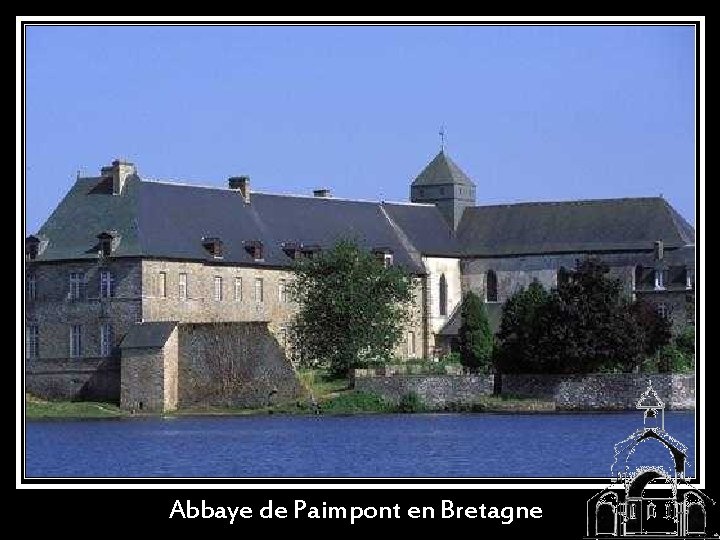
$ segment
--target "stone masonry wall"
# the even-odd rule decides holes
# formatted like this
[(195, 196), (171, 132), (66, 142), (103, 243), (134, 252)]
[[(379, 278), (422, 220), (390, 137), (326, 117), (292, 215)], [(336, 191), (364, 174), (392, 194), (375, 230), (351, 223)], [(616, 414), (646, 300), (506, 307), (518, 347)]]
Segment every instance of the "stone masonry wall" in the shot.
[[(506, 374), (501, 377), (501, 394), (554, 401), (557, 410), (617, 410), (634, 409), (637, 401), (646, 389), (649, 379), (668, 409), (693, 409), (695, 405), (695, 377), (691, 374), (611, 374), (563, 375)], [(431, 408), (441, 408), (448, 403), (470, 403), (479, 396), (493, 394), (495, 375), (381, 375), (365, 370), (356, 370), (354, 389), (375, 394), (396, 403), (406, 394), (414, 392)]]
[(36, 359), (27, 362), (25, 374), (25, 390), (37, 397), (53, 400), (63, 400), (118, 401), (120, 385), (120, 366), (117, 358), (84, 358), (80, 360), (56, 359)]
[(164, 412), (165, 377), (164, 368), (164, 351), (162, 347), (154, 348), (127, 348), (123, 349), (120, 384), (121, 388), (120, 406), (125, 410), (129, 410), (149, 412)]
[(493, 393), (493, 375), (394, 375), (390, 376), (364, 377), (356, 377), (354, 386), (355, 390), (376, 394), (391, 402), (397, 403), (405, 394), (416, 393), (426, 405), (432, 408), (440, 408), (449, 403), (468, 403), (482, 395), (489, 395)]
[(194, 324), (178, 325), (178, 406), (183, 407), (214, 406), (259, 407), (274, 403), (296, 399), (302, 395), (302, 387), (293, 368), (277, 341), (269, 331), (266, 323), (216, 323)]
[(652, 381), (653, 387), (664, 402), (667, 409), (693, 409), (695, 404), (695, 378), (693, 374), (590, 374), (584, 375), (502, 374), (500, 385), (502, 394), (523, 396), (554, 400), (557, 409), (574, 410), (611, 410), (634, 409), (637, 401), (647, 387), (648, 380)]

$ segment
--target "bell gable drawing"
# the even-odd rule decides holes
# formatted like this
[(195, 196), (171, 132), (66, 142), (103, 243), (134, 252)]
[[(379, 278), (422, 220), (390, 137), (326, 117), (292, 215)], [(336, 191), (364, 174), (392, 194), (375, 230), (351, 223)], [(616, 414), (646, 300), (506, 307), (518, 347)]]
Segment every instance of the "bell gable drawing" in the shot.
[[(614, 461), (611, 468), (612, 484), (589, 499), (587, 505), (587, 539), (597, 539), (617, 537), (654, 538), (719, 538), (708, 533), (707, 506), (714, 504), (713, 500), (686, 481), (686, 473), (688, 448), (664, 430), (664, 413), (665, 405), (649, 381), (648, 387), (637, 402), (636, 408), (643, 411), (643, 426), (614, 446)], [(656, 457), (658, 448), (662, 449), (655, 463), (639, 463), (642, 454), (649, 449), (654, 450)]]

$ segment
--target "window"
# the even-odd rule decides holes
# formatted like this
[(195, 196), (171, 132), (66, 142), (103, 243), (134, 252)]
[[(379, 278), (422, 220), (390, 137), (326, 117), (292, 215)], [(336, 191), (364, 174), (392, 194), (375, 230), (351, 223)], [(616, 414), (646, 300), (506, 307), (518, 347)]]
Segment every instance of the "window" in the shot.
[(187, 273), (179, 273), (178, 290), (178, 295), (180, 300), (188, 300), (187, 279)]
[(415, 355), (415, 334), (413, 331), (409, 331), (411, 332), (408, 332), (407, 341), (407, 353), (408, 357), (414, 357)]
[(114, 277), (112, 273), (108, 270), (101, 270), (100, 275), (100, 298), (110, 298), (114, 296)]
[(234, 300), (237, 301), (242, 301), (242, 278), (238, 277), (236, 277), (234, 281)]
[(560, 285), (567, 284), (569, 281), (569, 273), (567, 269), (563, 266), (561, 266), (557, 273), (557, 284)]
[(111, 356), (112, 352), (113, 344), (113, 326), (109, 323), (103, 323), (100, 327), (100, 355), (103, 357), (107, 357)]
[(163, 298), (167, 298), (167, 276), (166, 272), (162, 271), (158, 273), (158, 288), (157, 293), (158, 297)]
[(447, 315), (447, 281), (443, 273), (440, 278), (439, 285), (439, 311), (440, 315)]
[(393, 254), (391, 253), (384, 253), (383, 256), (383, 263), (385, 268), (388, 268), (393, 265)]
[(214, 297), (215, 301), (223, 301), (223, 280), (221, 276), (214, 276)]
[(37, 296), (37, 279), (35, 273), (29, 273), (27, 276), (27, 280), (26, 284), (27, 290), (27, 296), (28, 300), (36, 300)]
[(78, 300), (84, 297), (85, 292), (84, 281), (84, 275), (81, 273), (70, 273), (70, 281), (69, 298), (72, 300)]
[(82, 356), (82, 325), (72, 325), (70, 333), (70, 356), (76, 358)]
[(287, 328), (284, 324), (278, 328), (278, 341), (281, 346), (283, 349), (287, 348), (287, 344), (288, 342), (287, 337), (288, 333)]
[(654, 285), (655, 289), (664, 289), (665, 287), (665, 271), (660, 269), (656, 269), (654, 274), (655, 278)]
[(651, 267), (645, 267), (638, 265), (635, 269), (635, 289), (650, 289), (654, 287), (654, 269)]
[(107, 257), (111, 254), (112, 248), (112, 238), (100, 238), (100, 251), (102, 257)]
[(262, 303), (264, 300), (263, 282), (263, 278), (255, 278), (255, 301), (258, 303)]
[(486, 302), (498, 302), (498, 289), (497, 278), (496, 274), (494, 270), (488, 270), (486, 278)]
[(37, 324), (29, 324), (26, 328), (26, 357), (30, 359), (31, 358), (37, 358), (39, 355), (39, 329)]
[(669, 314), (668, 311), (668, 306), (664, 303), (658, 303), (656, 306), (657, 313), (661, 316), (665, 318), (667, 318)]
[(288, 296), (287, 285), (286, 280), (282, 279), (280, 280), (279, 281), (279, 302), (282, 303), (287, 303), (288, 301)]

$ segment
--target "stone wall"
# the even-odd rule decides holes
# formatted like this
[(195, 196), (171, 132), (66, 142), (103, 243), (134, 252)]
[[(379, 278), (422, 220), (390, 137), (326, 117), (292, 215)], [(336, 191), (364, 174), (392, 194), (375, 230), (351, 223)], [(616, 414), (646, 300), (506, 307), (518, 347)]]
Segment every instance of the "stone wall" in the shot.
[(589, 374), (585, 375), (505, 374), (500, 377), (501, 394), (531, 397), (556, 401), (556, 409), (575, 410), (611, 410), (634, 409), (637, 401), (647, 387), (648, 380), (652, 381), (653, 387), (664, 402), (667, 409), (692, 409), (695, 405), (695, 378), (693, 374)]
[(117, 358), (85, 358), (77, 360), (55, 359), (35, 359), (26, 361), (25, 384), (26, 391), (40, 398), (52, 400), (91, 400), (117, 402), (119, 398), (120, 382), (120, 366)]
[[(622, 410), (635, 409), (636, 403), (646, 388), (649, 379), (668, 409), (693, 409), (695, 405), (695, 377), (691, 374), (597, 374), (579, 375), (505, 374), (500, 377), (499, 386), (502, 395), (532, 398), (554, 402), (557, 410)], [(480, 396), (492, 394), (495, 381), (494, 375), (425, 375), (397, 374), (392, 371), (386, 373), (370, 370), (356, 370), (354, 384), (356, 390), (377, 394), (390, 401), (397, 402), (406, 394), (414, 392), (431, 408), (440, 408), (449, 403), (468, 403)]]
[(389, 401), (396, 403), (405, 395), (412, 393), (416, 393), (426, 405), (432, 408), (440, 408), (449, 403), (470, 403), (479, 396), (492, 394), (494, 377), (490, 375), (393, 375), (391, 376), (376, 376), (368, 377), (356, 376), (354, 384), (355, 390), (376, 394)]
[(302, 395), (302, 387), (293, 368), (277, 341), (269, 331), (266, 323), (214, 323), (196, 324), (191, 323), (178, 325), (178, 407), (214, 406), (259, 407), (274, 403), (296, 399)]

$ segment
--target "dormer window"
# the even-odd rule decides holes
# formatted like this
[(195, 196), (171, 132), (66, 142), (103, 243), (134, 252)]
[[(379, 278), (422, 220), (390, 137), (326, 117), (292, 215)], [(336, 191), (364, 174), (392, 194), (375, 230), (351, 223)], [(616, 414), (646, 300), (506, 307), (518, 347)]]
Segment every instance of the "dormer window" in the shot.
[(288, 257), (294, 260), (298, 259), (301, 255), (301, 246), (296, 242), (283, 242), (281, 245), (283, 250)]
[(37, 257), (39, 250), (40, 241), (36, 236), (31, 235), (26, 238), (26, 254), (29, 260), (33, 260)]
[(223, 254), (223, 244), (221, 240), (217, 237), (204, 237), (202, 240), (202, 244), (205, 250), (211, 255), (215, 258), (222, 258)]
[(97, 236), (98, 240), (98, 253), (100, 257), (109, 257), (112, 251), (113, 234), (109, 232), (104, 231)]
[(254, 240), (245, 242), (245, 248), (254, 260), (258, 261), (264, 259), (264, 254), (263, 243), (258, 240)]
[(386, 247), (382, 247), (373, 249), (373, 253), (378, 261), (383, 264), (385, 268), (392, 266), (394, 261), (393, 252), (390, 248)]
[(303, 258), (313, 259), (320, 251), (320, 246), (316, 245), (307, 245), (303, 244), (300, 251)]

